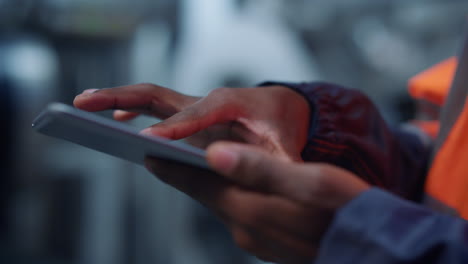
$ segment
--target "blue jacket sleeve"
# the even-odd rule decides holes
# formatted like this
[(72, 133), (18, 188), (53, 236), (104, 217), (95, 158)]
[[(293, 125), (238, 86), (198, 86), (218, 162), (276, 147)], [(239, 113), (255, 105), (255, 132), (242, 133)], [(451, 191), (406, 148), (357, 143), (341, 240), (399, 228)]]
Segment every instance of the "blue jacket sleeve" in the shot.
[(458, 218), (438, 213), (420, 205), (404, 200), (377, 188), (373, 188), (365, 192), (350, 202), (337, 213), (333, 222), (324, 237), (315, 264), (339, 263), (343, 264), (370, 263), (388, 264), (401, 263), (447, 264), (468, 263), (468, 222)]
[(260, 85), (283, 85), (295, 90), (306, 98), (311, 108), (311, 115), (308, 142), (302, 153), (303, 159), (307, 161), (327, 162), (351, 171), (371, 184), (388, 190), (404, 198), (417, 201), (422, 197), (428, 159), (430, 152), (427, 146), (417, 136), (402, 130), (392, 129), (388, 126), (373, 103), (362, 92), (332, 84), (319, 82), (309, 83), (292, 83), (268, 82)]

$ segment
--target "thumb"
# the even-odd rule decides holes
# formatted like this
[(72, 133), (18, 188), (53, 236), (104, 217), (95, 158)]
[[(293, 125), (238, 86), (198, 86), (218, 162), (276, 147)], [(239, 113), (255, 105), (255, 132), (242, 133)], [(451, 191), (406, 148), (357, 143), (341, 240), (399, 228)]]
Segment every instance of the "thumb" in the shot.
[(213, 169), (226, 178), (239, 185), (259, 191), (277, 195), (305, 205), (310, 204), (320, 205), (325, 208), (331, 208), (335, 209), (340, 207), (362, 192), (371, 187), (353, 174), (340, 168), (326, 164), (314, 163), (306, 164), (298, 163), (282, 160), (258, 148), (252, 146), (233, 143), (214, 143), (207, 150), (207, 158), (208, 162)]

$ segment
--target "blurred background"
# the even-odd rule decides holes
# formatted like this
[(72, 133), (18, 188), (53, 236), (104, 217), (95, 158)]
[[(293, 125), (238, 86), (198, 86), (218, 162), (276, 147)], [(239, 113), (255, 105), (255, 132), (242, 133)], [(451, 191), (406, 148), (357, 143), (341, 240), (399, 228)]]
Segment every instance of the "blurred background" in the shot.
[[(413, 1), (380, 0), (55, 0), (0, 0), (0, 105), (2, 116), (0, 174), (0, 263), (85, 263), (89, 264), (160, 263), (194, 264), (203, 263), (261, 263), (235, 247), (227, 231), (212, 215), (196, 203), (156, 180), (142, 167), (62, 141), (35, 134), (31, 128), (31, 121), (48, 102), (59, 101), (71, 104), (75, 95), (88, 88), (101, 88), (141, 82), (151, 82), (194, 95), (203, 95), (220, 86), (253, 86), (265, 80), (300, 81), (324, 80), (356, 88), (367, 93), (376, 103), (389, 123), (396, 124), (412, 117), (415, 108), (406, 93), (406, 81), (414, 74), (456, 53), (461, 39), (468, 8), (467, 0)], [(144, 127), (155, 120), (140, 118), (133, 124)]]

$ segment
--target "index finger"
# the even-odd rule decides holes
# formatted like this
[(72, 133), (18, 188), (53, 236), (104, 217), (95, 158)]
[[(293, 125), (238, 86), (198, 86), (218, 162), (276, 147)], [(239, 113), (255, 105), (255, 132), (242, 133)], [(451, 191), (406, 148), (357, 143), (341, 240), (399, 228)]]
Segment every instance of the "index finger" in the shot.
[(97, 90), (89, 92), (85, 92), (75, 97), (74, 103), (75, 107), (92, 112), (113, 109), (117, 109), (153, 115), (160, 118), (165, 118), (176, 113), (189, 104), (197, 100), (196, 97), (187, 96), (164, 87), (150, 84), (138, 84)]

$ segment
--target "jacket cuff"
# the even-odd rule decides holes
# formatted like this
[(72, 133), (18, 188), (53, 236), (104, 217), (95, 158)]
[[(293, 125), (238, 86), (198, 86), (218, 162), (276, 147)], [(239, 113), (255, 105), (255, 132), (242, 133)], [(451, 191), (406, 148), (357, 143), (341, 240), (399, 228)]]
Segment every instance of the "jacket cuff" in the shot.
[(408, 199), (416, 200), (420, 198), (421, 187), (425, 177), (429, 153), (418, 137), (412, 134), (390, 128), (380, 114), (377, 108), (369, 98), (360, 91), (325, 82), (296, 83), (280, 82), (265, 82), (259, 86), (280, 85), (293, 89), (304, 97), (309, 104), (311, 111), (307, 143), (301, 154), (304, 161), (319, 162), (325, 162), (345, 169), (352, 172), (369, 183), (388, 190)]
[[(367, 181), (378, 186), (385, 186), (380, 178), (375, 175), (374, 171), (381, 171), (368, 167), (368, 162), (363, 161), (368, 153), (375, 159), (381, 159), (371, 163), (382, 167), (385, 153), (372, 145), (371, 138), (375, 136), (372, 133), (386, 128), (372, 104), (368, 98), (359, 91), (324, 82), (304, 82), (300, 83), (278, 82), (263, 82), (259, 86), (281, 85), (290, 88), (304, 96), (309, 104), (311, 113), (310, 117), (307, 143), (301, 154), (304, 161), (319, 162), (327, 162), (351, 171)], [(377, 125), (377, 129), (369, 127)], [(375, 153), (377, 149), (380, 153)]]

